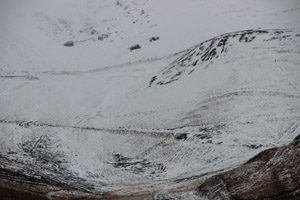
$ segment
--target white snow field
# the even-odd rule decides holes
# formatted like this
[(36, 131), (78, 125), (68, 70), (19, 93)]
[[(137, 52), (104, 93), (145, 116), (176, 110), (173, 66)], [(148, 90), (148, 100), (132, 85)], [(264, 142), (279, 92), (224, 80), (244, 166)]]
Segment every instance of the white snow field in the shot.
[[(54, 180), (84, 191), (119, 195), (142, 194), (160, 194), (190, 190), (194, 187), (193, 182), (207, 176), (238, 166), (262, 150), (290, 143), (300, 130), (300, 1), (295, 0), (144, 0), (0, 0), (0, 167), (21, 171), (25, 174)], [(137, 44), (142, 48), (133, 50), (128, 49)], [(64, 46), (67, 41), (73, 41), (73, 46)]]

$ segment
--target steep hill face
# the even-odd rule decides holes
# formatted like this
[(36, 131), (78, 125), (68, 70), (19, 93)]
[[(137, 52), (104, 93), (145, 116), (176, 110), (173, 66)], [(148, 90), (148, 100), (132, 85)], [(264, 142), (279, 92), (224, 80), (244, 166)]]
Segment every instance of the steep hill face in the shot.
[(299, 164), (300, 156), (300, 136), (299, 134), (292, 143), (286, 146), (266, 150), (260, 153), (241, 166), (228, 172), (215, 176), (214, 176), (208, 180), (198, 188), (198, 193), (202, 198), (215, 200), (220, 199), (224, 200), (231, 199), (257, 199), (268, 200), (291, 199), (300, 199), (300, 162)]
[[(244, 51), (245, 51), (244, 56), (251, 54), (250, 55), (254, 56), (261, 52), (259, 46), (263, 44), (267, 46), (274, 46), (282, 41), (289, 40), (293, 41), (296, 37), (300, 37), (300, 35), (287, 30), (246, 30), (237, 32), (229, 33), (216, 37), (197, 45), (189, 50), (166, 67), (158, 76), (154, 76), (151, 80), (149, 86), (150, 88), (152, 84), (161, 85), (165, 85), (177, 80), (182, 76), (193, 73), (196, 70), (202, 69), (206, 69), (211, 66), (214, 66), (214, 62), (225, 63), (237, 59), (242, 55), (237, 52), (239, 48)], [(232, 50), (234, 52), (229, 52)], [(267, 44), (272, 43), (274, 44)]]

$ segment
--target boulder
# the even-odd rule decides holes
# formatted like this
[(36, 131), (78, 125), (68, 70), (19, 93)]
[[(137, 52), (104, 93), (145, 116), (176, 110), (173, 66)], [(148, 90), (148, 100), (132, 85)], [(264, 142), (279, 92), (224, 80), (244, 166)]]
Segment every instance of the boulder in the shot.
[(136, 50), (141, 48), (142, 47), (138, 44), (137, 44), (135, 45), (134, 45), (129, 48), (130, 50), (131, 51)]
[(63, 46), (70, 47), (74, 46), (74, 42), (73, 41), (69, 41), (63, 44), (65, 45)]

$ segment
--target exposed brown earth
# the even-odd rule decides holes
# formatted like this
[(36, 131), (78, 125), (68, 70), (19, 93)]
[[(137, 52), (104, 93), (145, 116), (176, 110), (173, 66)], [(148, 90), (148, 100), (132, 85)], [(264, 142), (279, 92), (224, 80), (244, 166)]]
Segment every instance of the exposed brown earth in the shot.
[(300, 199), (300, 134), (292, 143), (286, 146), (266, 150), (260, 153), (256, 156), (240, 167), (212, 177), (203, 184), (198, 187), (198, 195), (206, 199), (216, 200), (220, 199), (225, 200), (248, 200), (252, 199), (267, 200), (275, 200)]
[(48, 180), (41, 178), (29, 176), (12, 170), (5, 169), (0, 167), (0, 199), (3, 200), (50, 200), (48, 199), (61, 200), (66, 199), (70, 200), (74, 199), (78, 200), (83, 199), (94, 199), (93, 195), (82, 192), (61, 184), (59, 183), (52, 182)]

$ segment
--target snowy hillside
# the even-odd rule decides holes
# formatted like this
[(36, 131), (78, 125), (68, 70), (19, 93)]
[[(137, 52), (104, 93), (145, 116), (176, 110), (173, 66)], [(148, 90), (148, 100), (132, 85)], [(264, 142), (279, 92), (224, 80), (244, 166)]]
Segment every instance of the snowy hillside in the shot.
[[(300, 1), (259, 0), (251, 1), (192, 0), (188, 1), (128, 0), (111, 1), (107, 0), (55, 0), (51, 1), (29, 0), (24, 1), (4, 0), (0, 4), (1, 18), (0, 43), (0, 168), (12, 172), (60, 184), (80, 192), (107, 196), (152, 195), (194, 190), (193, 184), (201, 182), (208, 176), (239, 166), (256, 154), (266, 149), (288, 144), (300, 133)], [(54, 189), (46, 195), (55, 197), (67, 192)], [(141, 48), (130, 48), (137, 45)]]

